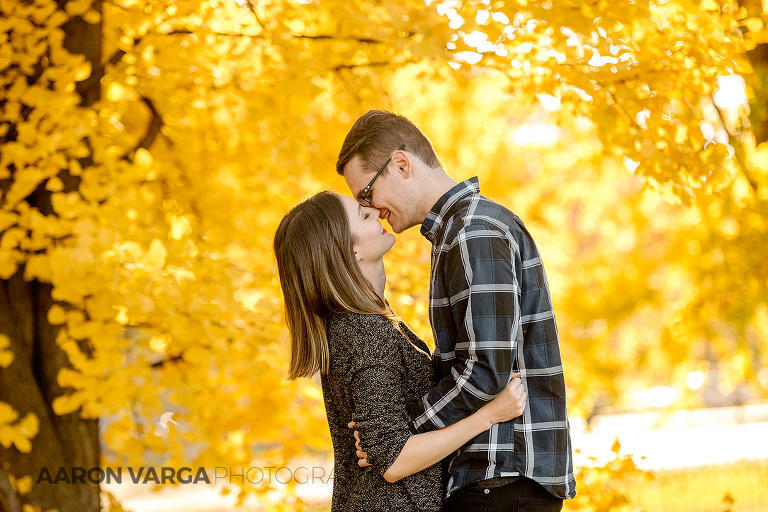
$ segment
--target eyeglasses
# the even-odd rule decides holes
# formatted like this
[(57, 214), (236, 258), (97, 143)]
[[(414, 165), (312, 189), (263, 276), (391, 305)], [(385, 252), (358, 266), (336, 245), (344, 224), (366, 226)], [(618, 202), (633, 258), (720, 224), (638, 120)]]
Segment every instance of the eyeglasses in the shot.
[[(390, 162), (393, 155), (391, 155), (380, 169), (376, 173), (373, 178), (363, 190), (357, 195), (357, 200), (360, 205), (364, 207), (371, 207), (372, 205), (370, 198), (371, 189), (374, 183), (379, 176), (384, 170)], [(396, 151), (401, 151), (405, 150), (405, 145), (401, 145)]]

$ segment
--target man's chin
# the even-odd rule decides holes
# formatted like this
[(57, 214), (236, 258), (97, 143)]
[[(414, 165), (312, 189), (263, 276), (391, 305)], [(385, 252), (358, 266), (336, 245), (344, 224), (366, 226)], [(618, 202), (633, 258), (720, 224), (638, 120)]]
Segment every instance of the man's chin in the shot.
[(391, 220), (387, 217), (387, 221), (390, 227), (390, 231), (398, 234), (402, 232), (404, 230), (397, 224), (393, 224)]
[(405, 222), (399, 217), (394, 218), (394, 222), (391, 216), (386, 219), (389, 224), (392, 232), (399, 234), (416, 225), (421, 223), (411, 222)]
[(399, 217), (394, 219), (394, 221), (389, 217), (386, 219), (390, 226), (390, 231), (394, 233), (399, 234), (410, 228), (416, 225), (412, 223), (410, 224), (402, 222)]

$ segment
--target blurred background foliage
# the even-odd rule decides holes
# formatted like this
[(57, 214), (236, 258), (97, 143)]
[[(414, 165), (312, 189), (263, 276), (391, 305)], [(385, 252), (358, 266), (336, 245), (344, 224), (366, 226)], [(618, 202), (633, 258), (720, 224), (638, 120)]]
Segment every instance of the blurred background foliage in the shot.
[[(0, 0), (0, 336), (0, 502), (8, 509), (98, 510), (98, 487), (29, 485), (41, 467), (157, 464), (178, 467), (280, 465), (304, 453), (327, 454), (330, 442), (317, 380), (286, 381), (287, 339), (270, 243), (280, 217), (302, 198), (326, 188), (348, 193), (333, 165), (344, 135), (357, 117), (373, 107), (394, 110), (414, 120), (432, 140), (445, 168), (457, 181), (478, 175), (482, 193), (517, 212), (532, 232), (544, 257), (555, 304), (572, 415), (591, 417), (603, 410), (654, 405), (646, 391), (663, 387), (679, 407), (731, 404), (768, 396), (768, 114), (768, 64), (764, 1), (504, 1), (115, 0)], [(415, 230), (402, 234), (387, 259), (388, 297), (395, 309), (425, 339), (432, 340), (427, 315), (429, 244)], [(177, 422), (164, 437), (155, 434), (160, 414), (174, 411)], [(581, 502), (609, 511), (596, 496)], [(616, 472), (631, 472), (617, 453)], [(264, 489), (245, 486), (239, 498)]]

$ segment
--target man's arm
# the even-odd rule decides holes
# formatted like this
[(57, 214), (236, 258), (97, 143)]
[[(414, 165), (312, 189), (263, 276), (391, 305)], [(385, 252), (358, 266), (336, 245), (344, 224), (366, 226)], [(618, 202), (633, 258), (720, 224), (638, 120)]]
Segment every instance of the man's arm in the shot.
[(520, 323), (520, 288), (516, 273), (521, 266), (519, 251), (501, 231), (485, 225), (468, 225), (460, 231), (446, 254), (443, 268), (437, 269), (444, 276), (449, 297), (431, 297), (430, 301), (443, 300), (450, 309), (458, 334), (454, 354), (442, 354), (443, 358), (454, 357), (458, 360), (451, 370), (451, 374), (445, 377), (410, 411), (412, 420), (410, 427), (418, 433), (445, 427), (467, 417), (502, 391), (511, 378), (518, 340), (521, 336)]
[[(518, 372), (498, 396), (471, 415), (443, 429), (413, 435), (409, 437), (399, 453), (383, 474), (384, 479), (390, 482), (395, 482), (439, 462), (476, 436), (492, 427), (496, 423), (507, 421), (522, 414), (527, 405), (527, 394), (521, 383)], [(358, 464), (362, 467), (370, 466), (367, 460), (368, 455), (363, 449), (358, 431), (354, 431), (357, 446), (356, 454), (359, 458)], [(350, 422), (347, 427), (354, 428), (356, 423)]]

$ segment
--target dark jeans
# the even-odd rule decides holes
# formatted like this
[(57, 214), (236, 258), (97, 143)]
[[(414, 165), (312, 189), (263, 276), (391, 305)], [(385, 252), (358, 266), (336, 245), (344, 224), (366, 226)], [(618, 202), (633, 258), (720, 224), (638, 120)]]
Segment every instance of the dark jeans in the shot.
[(539, 484), (528, 478), (522, 478), (514, 482), (495, 488), (484, 488), (481, 481), (464, 487), (453, 493), (443, 504), (442, 512), (495, 512), (499, 511), (510, 512), (558, 512), (562, 510), (563, 500), (553, 496)]

